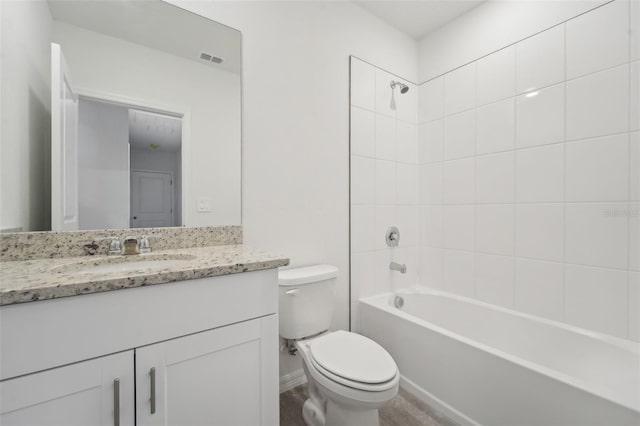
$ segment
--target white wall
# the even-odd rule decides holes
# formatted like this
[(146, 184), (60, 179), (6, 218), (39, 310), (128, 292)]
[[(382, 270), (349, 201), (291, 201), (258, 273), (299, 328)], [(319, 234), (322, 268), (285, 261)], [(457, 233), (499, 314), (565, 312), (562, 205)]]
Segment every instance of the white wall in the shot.
[(173, 186), (174, 192), (173, 196), (174, 202), (174, 226), (181, 226), (181, 159), (179, 151), (170, 152), (168, 151), (157, 151), (149, 149), (131, 148), (130, 155), (131, 170), (139, 170), (154, 171), (169, 172), (173, 174)]
[[(351, 284), (352, 328), (358, 330), (357, 317), (358, 299), (418, 284), (419, 233), (418, 224), (418, 129), (417, 125), (418, 99), (417, 86), (353, 57), (351, 64)], [(394, 225), (400, 230), (400, 242), (398, 247), (388, 247), (385, 240), (386, 230)], [(407, 93), (401, 95), (399, 88), (392, 90), (390, 84), (391, 80), (404, 82), (410, 88)], [(391, 261), (407, 265), (407, 272), (403, 274), (389, 269)]]
[[(640, 268), (640, 14), (640, 3), (618, 0), (420, 85), (421, 202), (424, 210), (420, 217), (423, 246), (420, 274), (422, 283), (454, 293), (639, 342)], [(503, 15), (495, 8), (496, 16), (485, 19), (496, 22)]]
[(424, 37), (419, 44), (419, 81), (423, 82), (431, 79), (539, 32), (604, 3), (609, 0), (489, 0), (446, 25)]
[[(348, 328), (349, 223), (349, 55), (355, 55), (413, 80), (417, 77), (417, 42), (348, 2), (175, 2), (195, 12), (241, 30), (243, 35), (243, 222), (245, 243), (287, 255), (294, 266), (322, 263), (334, 264), (340, 269), (333, 328)], [(284, 354), (281, 358), (281, 376), (300, 368), (300, 360)]]
[[(43, 2), (1, 1), (0, 6), (0, 30), (2, 58), (0, 65), (1, 114), (2, 121), (0, 128), (0, 230), (20, 229), (34, 231), (50, 229), (50, 104), (51, 100), (50, 81), (50, 69), (51, 65), (50, 40), (52, 21), (47, 5)], [(25, 27), (24, 22), (32, 24)]]
[[(183, 177), (188, 178), (189, 192), (183, 215), (185, 224), (189, 226), (240, 224), (241, 215), (241, 193), (240, 98), (240, 75), (219, 70), (162, 52), (62, 23), (56, 22), (54, 28), (54, 38), (62, 47), (72, 74), (74, 85), (81, 89), (90, 89), (161, 105), (184, 107), (191, 109), (191, 125), (189, 166)], [(212, 213), (201, 213), (196, 211), (196, 199), (203, 196), (211, 199)]]
[(129, 227), (130, 208), (129, 169), (129, 122), (128, 109), (119, 105), (97, 102), (81, 99), (79, 106), (78, 141), (79, 219), (79, 229), (117, 229)]

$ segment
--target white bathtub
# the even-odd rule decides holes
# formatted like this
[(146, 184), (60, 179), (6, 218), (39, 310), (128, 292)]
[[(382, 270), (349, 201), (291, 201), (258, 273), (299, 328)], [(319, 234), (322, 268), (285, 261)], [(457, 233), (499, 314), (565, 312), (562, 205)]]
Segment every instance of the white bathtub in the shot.
[(462, 424), (521, 426), (527, 425), (546, 426), (556, 425), (571, 426), (601, 425), (605, 426), (640, 425), (640, 344), (607, 336), (442, 292), (422, 288), (398, 293), (405, 302), (400, 310), (393, 306), (394, 295), (388, 294), (361, 300), (358, 311), (359, 332), (377, 341), (388, 350), (397, 362), (406, 387)]

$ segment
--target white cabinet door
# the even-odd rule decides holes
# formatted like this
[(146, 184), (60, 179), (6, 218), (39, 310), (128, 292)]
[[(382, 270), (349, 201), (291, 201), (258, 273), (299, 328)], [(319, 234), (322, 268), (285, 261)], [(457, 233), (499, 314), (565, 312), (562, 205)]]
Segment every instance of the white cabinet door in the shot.
[(277, 360), (278, 330), (277, 315), (270, 315), (265, 317), (199, 333), (136, 349), (136, 413), (138, 426), (169, 425), (269, 426), (278, 424), (278, 369)]
[(135, 421), (134, 406), (134, 360), (133, 351), (128, 351), (24, 376), (0, 382), (0, 425), (5, 426), (29, 426), (46, 425), (75, 426), (110, 425), (133, 426)]

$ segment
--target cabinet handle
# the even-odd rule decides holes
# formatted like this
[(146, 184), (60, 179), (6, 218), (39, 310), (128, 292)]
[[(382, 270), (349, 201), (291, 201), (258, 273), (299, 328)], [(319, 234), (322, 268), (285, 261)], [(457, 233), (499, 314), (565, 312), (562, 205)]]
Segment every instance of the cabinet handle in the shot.
[(155, 414), (156, 410), (156, 370), (153, 366), (150, 370), (150, 387), (151, 385), (150, 394), (150, 406), (151, 404), (150, 412), (151, 414)]
[(114, 408), (114, 426), (120, 426), (120, 382), (119, 378), (115, 378), (113, 382), (113, 386)]

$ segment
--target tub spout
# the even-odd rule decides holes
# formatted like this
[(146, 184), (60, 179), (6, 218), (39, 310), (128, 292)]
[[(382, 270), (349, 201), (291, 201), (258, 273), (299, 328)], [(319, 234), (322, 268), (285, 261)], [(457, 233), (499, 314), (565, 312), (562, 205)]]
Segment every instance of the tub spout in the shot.
[(391, 270), (398, 271), (402, 273), (406, 273), (407, 269), (407, 266), (404, 264), (400, 264), (395, 262), (391, 262), (390, 267)]

